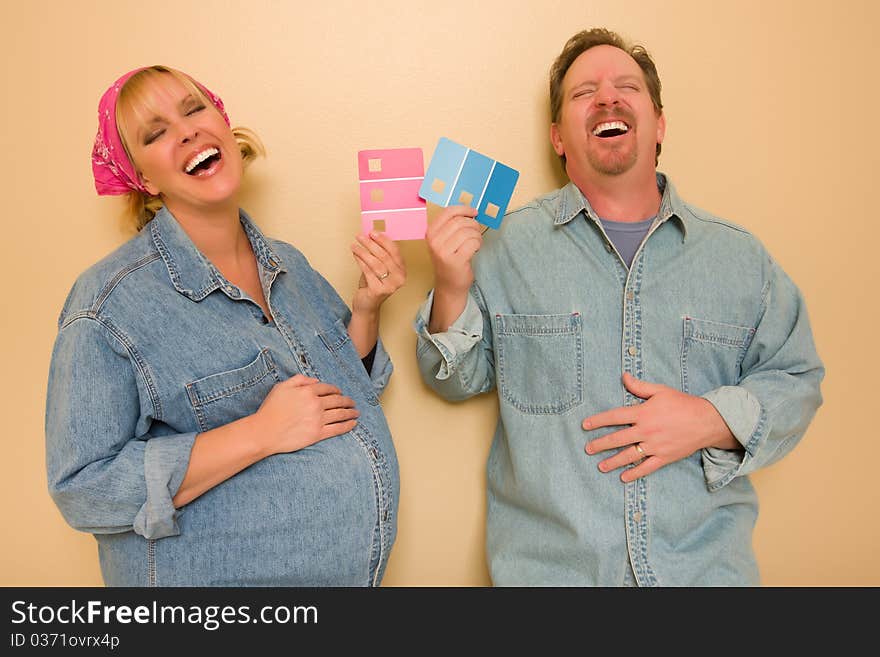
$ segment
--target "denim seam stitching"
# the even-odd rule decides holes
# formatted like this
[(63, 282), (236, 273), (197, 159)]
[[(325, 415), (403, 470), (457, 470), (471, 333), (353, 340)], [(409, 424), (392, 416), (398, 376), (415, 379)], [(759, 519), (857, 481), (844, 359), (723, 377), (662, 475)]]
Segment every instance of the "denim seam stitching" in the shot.
[[(645, 242), (640, 247), (632, 278), (632, 289), (634, 296), (632, 307), (632, 334), (633, 342), (636, 348), (636, 355), (632, 357), (636, 378), (643, 379), (645, 370), (644, 363), (644, 352), (642, 340), (642, 311), (639, 300), (645, 264), (649, 258)], [(649, 545), (647, 504), (648, 494), (648, 478), (639, 478), (635, 489), (636, 503), (637, 510), (640, 514), (640, 521), (636, 527), (639, 540), (640, 564), (644, 581), (647, 586), (657, 586), (656, 576), (650, 565), (648, 543)]]
[[(251, 387), (270, 374), (277, 380), (275, 363), (268, 354), (269, 349), (264, 347), (253, 362), (241, 368), (231, 370), (206, 377), (186, 384), (187, 393), (193, 406), (203, 406)], [(249, 379), (224, 388), (204, 397), (200, 397), (193, 389), (198, 383), (214, 376), (231, 374), (237, 371), (246, 370), (259, 363), (262, 363), (263, 369)]]
[(161, 254), (155, 252), (143, 257), (135, 262), (128, 265), (115, 274), (112, 278), (101, 291), (95, 300), (92, 306), (92, 311), (96, 314), (99, 312), (103, 304), (107, 299), (118, 284), (127, 276), (137, 270), (159, 259)]
[(757, 449), (758, 444), (763, 437), (764, 429), (768, 418), (764, 408), (759, 401), (759, 418), (756, 426), (745, 447), (747, 453), (753, 456)]
[(637, 490), (637, 506), (645, 527), (639, 527), (640, 551), (643, 561), (643, 569), (647, 586), (657, 586), (657, 579), (653, 570), (650, 565), (649, 558), (647, 523), (648, 516), (647, 511), (647, 490), (648, 482), (647, 478), (639, 478)]
[[(568, 337), (574, 338), (574, 344), (576, 359), (576, 385), (570, 399), (549, 404), (532, 404), (526, 403), (513, 396), (505, 375), (504, 341), (499, 339), (497, 348), (498, 356), (496, 364), (502, 397), (521, 412), (532, 415), (538, 415), (563, 414), (578, 406), (583, 400), (582, 382), (583, 358), (583, 334), (581, 317), (579, 313), (573, 313), (563, 316), (569, 319), (569, 327), (564, 333), (562, 329), (552, 333), (536, 333), (526, 334), (522, 332), (508, 333), (504, 332), (504, 318), (499, 314), (495, 314), (496, 322), (501, 324), (501, 330), (495, 332), (498, 336), (530, 335), (537, 337), (555, 336)], [(546, 316), (530, 316), (534, 317), (548, 317)]]
[(710, 335), (694, 331), (689, 338), (695, 341), (711, 344), (718, 346), (738, 349), (742, 347), (746, 344), (747, 340), (738, 338), (729, 338), (725, 336)]
[(151, 233), (157, 250), (165, 262), (169, 275), (176, 290), (194, 301), (199, 301), (205, 298), (210, 292), (219, 287), (218, 281), (214, 279), (208, 284), (197, 291), (183, 287), (178, 269), (170, 250), (165, 243), (159, 231), (157, 223), (151, 222)]
[(154, 413), (154, 419), (158, 420), (162, 420), (164, 416), (158, 390), (149, 371), (149, 367), (145, 360), (136, 349), (133, 342), (122, 330), (115, 326), (109, 318), (105, 319), (97, 317), (95, 319), (99, 322), (126, 347), (135, 363), (139, 372), (145, 383), (149, 394)]
[(372, 379), (367, 375), (364, 366), (360, 368), (369, 381), (369, 386), (365, 385), (362, 380), (363, 378), (359, 372), (354, 372), (351, 367), (338, 351), (347, 343), (352, 341), (347, 332), (340, 336), (340, 340), (336, 344), (336, 348), (331, 348), (328, 342), (329, 339), (324, 337), (324, 333), (316, 330), (316, 334), (338, 364), (353, 382), (360, 387), (366, 398), (369, 403), (374, 406), (379, 404), (379, 400)]
[[(372, 587), (378, 584), (378, 575), (381, 570), (382, 562), (385, 551), (385, 539), (382, 514), (385, 509), (384, 490), (378, 466), (378, 456), (373, 458), (370, 452), (370, 447), (365, 438), (361, 436), (359, 431), (353, 431), (352, 433), (365, 454), (373, 475), (374, 485), (374, 493), (376, 497), (377, 514), (376, 519), (379, 529), (379, 552), (377, 566), (372, 579)], [(372, 540), (369, 559), (371, 565), (375, 552), (375, 546)], [(372, 446), (377, 453), (380, 451), (377, 443)]]
[(315, 378), (322, 379), (315, 370), (306, 350), (292, 328), (286, 323), (281, 315), (276, 315), (275, 320), (276, 326), (291, 353), (294, 357), (298, 366), (304, 375)]
[(458, 378), (460, 382), (461, 386), (463, 390), (470, 390), (471, 383), (471, 379), (468, 373), (461, 366), (460, 368), (460, 363), (455, 363), (454, 368), (454, 373)]
[[(634, 294), (629, 314), (624, 307), (624, 334), (636, 349), (636, 355), (630, 355), (626, 351), (625, 362), (628, 357), (635, 378), (644, 378), (644, 351), (642, 347), (642, 321), (641, 305), (638, 301), (640, 294), (644, 268), (647, 257), (644, 243), (637, 254), (637, 259), (634, 263), (635, 268), (630, 270), (622, 286), (627, 289), (627, 278), (631, 284), (630, 288)], [(637, 544), (636, 548), (638, 553), (636, 577), (639, 584), (643, 582), (647, 586), (657, 586), (657, 578), (649, 563), (648, 534), (647, 493), (648, 482), (646, 478), (640, 478), (631, 483), (630, 487), (632, 503), (640, 516), (640, 522), (636, 523), (630, 514), (628, 519), (632, 524), (632, 530)], [(629, 332), (626, 331), (626, 317), (629, 316)]]
[(766, 413), (761, 406), (758, 422), (745, 448), (745, 454), (742, 463), (736, 468), (729, 471), (722, 477), (714, 482), (708, 484), (709, 491), (712, 492), (719, 490), (732, 481), (745, 466), (748, 460), (754, 458), (753, 453), (755, 447), (755, 443), (760, 440), (766, 421)]
[[(332, 341), (330, 334), (333, 333), (329, 329), (325, 331), (316, 330), (316, 333), (328, 350), (332, 352), (336, 352), (347, 341), (351, 339), (347, 333), (340, 331), (336, 341)], [(334, 329), (336, 323), (334, 321)]]
[(197, 423), (201, 431), (205, 431), (209, 430), (207, 418), (204, 413), (203, 406), (199, 405), (193, 404), (191, 399), (191, 403), (190, 405), (196, 417)]
[(157, 587), (157, 572), (155, 554), (155, 547), (156, 539), (148, 539), (147, 546), (147, 559), (148, 581), (148, 587)]
[(686, 317), (682, 324), (682, 340), (680, 352), (680, 360), (681, 386), (682, 392), (689, 394), (689, 386), (687, 362), (690, 342), (688, 338), (687, 331), (688, 324), (687, 324)]
[[(245, 231), (251, 239), (252, 246), (256, 242), (260, 260), (267, 268), (273, 271), (279, 271), (283, 263), (281, 258), (273, 250), (270, 242), (252, 222), (249, 217), (245, 214), (246, 221), (241, 222)], [(272, 268), (267, 265), (270, 258), (276, 262), (276, 267)]]
[(149, 367), (126, 334), (112, 323), (109, 319), (100, 317), (90, 311), (83, 311), (72, 315), (62, 328), (66, 328), (75, 321), (83, 319), (93, 321), (119, 342), (126, 350), (135, 366), (134, 368), (143, 380), (150, 397), (150, 401), (153, 408), (155, 419), (162, 419), (162, 409), (157, 389), (149, 372)]
[(642, 245), (636, 268), (634, 284), (633, 325), (634, 340), (637, 351), (635, 358), (636, 378), (644, 379), (644, 351), (642, 343), (642, 316), (640, 303), (635, 303), (635, 300), (640, 296), (641, 284), (644, 268), (644, 264), (647, 258), (645, 245)]
[[(682, 388), (683, 392), (689, 392), (689, 384), (687, 374), (687, 357), (689, 353), (689, 343), (698, 342), (724, 348), (738, 349), (737, 358), (734, 367), (739, 371), (746, 354), (756, 332), (754, 328), (743, 326), (713, 322), (684, 315), (683, 320), (681, 356), (680, 361)], [(720, 325), (735, 329), (746, 334), (743, 338), (732, 338), (702, 333), (694, 326), (694, 322), (700, 322)]]

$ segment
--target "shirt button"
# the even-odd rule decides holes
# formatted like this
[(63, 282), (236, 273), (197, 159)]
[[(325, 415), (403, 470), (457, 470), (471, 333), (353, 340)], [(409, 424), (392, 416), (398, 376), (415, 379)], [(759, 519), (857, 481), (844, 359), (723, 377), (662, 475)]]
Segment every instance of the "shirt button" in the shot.
[(388, 520), (388, 515), (389, 515), (387, 510), (384, 510), (382, 518), (383, 522)]
[(634, 298), (634, 293), (630, 290), (626, 292), (626, 299), (630, 301), (632, 301)]
[(642, 517), (642, 513), (638, 511), (633, 514), (633, 520), (635, 523), (639, 523), (641, 521)]
[(299, 356), (300, 363), (304, 366), (308, 366), (308, 361), (305, 354), (301, 353)]
[(637, 348), (634, 346), (630, 346), (627, 351), (630, 356), (635, 356), (638, 352)]
[(607, 242), (605, 244), (605, 248), (608, 253), (612, 252), (613, 248), (611, 244)]
[(277, 262), (273, 259), (271, 257), (268, 261), (269, 266), (274, 268), (275, 267), (277, 266)]

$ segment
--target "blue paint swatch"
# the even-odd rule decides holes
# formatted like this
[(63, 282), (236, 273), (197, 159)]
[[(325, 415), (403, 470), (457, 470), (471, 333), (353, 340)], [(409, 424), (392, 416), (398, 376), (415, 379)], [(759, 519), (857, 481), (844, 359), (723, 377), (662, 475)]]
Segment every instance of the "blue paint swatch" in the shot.
[(493, 171), (478, 208), (479, 213), (478, 220), (494, 229), (498, 229), (506, 211), (519, 175), (517, 171), (500, 163), (496, 162)]
[(419, 197), (443, 207), (454, 205), (468, 205), (478, 210), (477, 221), (494, 229), (499, 228), (519, 176), (517, 171), (492, 159), (443, 137), (439, 141), (419, 191)]
[(423, 183), (419, 191), (419, 196), (426, 200), (442, 207), (448, 207), (454, 187), (469, 149), (446, 138), (441, 138), (437, 146), (427, 169)]
[(494, 161), (483, 155), (474, 151), (469, 151), (465, 159), (458, 177), (449, 204), (467, 205), (476, 208), (481, 198), (493, 168)]

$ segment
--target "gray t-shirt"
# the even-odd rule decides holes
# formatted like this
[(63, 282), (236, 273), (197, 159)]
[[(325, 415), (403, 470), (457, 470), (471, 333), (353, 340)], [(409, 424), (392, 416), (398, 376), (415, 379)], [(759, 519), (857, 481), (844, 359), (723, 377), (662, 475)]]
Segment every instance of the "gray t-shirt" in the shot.
[(599, 218), (608, 237), (612, 242), (628, 267), (630, 267), (635, 254), (642, 241), (649, 230), (656, 217), (637, 222), (624, 222), (607, 220)]

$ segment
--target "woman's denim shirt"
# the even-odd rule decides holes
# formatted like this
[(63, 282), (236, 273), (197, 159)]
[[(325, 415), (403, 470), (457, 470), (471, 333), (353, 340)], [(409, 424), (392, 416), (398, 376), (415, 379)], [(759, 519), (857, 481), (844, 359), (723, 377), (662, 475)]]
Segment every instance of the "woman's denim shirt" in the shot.
[[(619, 586), (635, 580), (641, 585), (745, 585), (759, 582), (751, 536), (759, 505), (748, 474), (781, 458), (797, 444), (821, 402), (820, 383), (825, 373), (814, 346), (803, 298), (790, 279), (749, 232), (684, 203), (661, 173), (657, 184), (663, 194), (659, 214), (628, 269), (583, 194), (572, 183), (506, 216), (501, 230), (488, 236), (475, 260), (476, 281), (464, 313), (445, 333), (429, 334), (430, 297), (417, 317), (419, 366), (425, 381), (444, 397), (455, 400), (498, 388), (500, 416), (488, 463), (488, 513), (487, 546), (492, 577), (495, 584)], [(616, 407), (640, 402), (621, 385), (622, 372), (708, 399), (727, 423), (743, 450), (703, 449), (635, 481), (623, 484), (619, 470), (602, 474), (596, 465), (613, 452), (586, 455), (585, 444), (620, 427), (584, 432), (583, 418)]]
[[(198, 250), (168, 211), (163, 208), (142, 232), (79, 277), (62, 310), (49, 376), (46, 425), (48, 483), (51, 495), (69, 524), (97, 536), (103, 578), (108, 585), (159, 586), (214, 585), (378, 585), (395, 537), (399, 479), (395, 450), (378, 398), (391, 375), (392, 365), (380, 341), (368, 375), (346, 331), (351, 312), (334, 290), (293, 246), (265, 238), (243, 211), (240, 217), (257, 259), (263, 289), (275, 321), (268, 322), (258, 305), (227, 280)], [(335, 385), (354, 400), (360, 413), (356, 429), (298, 451), (265, 457), (176, 511), (171, 501), (184, 477), (196, 435), (254, 413), (274, 385), (299, 373)]]

